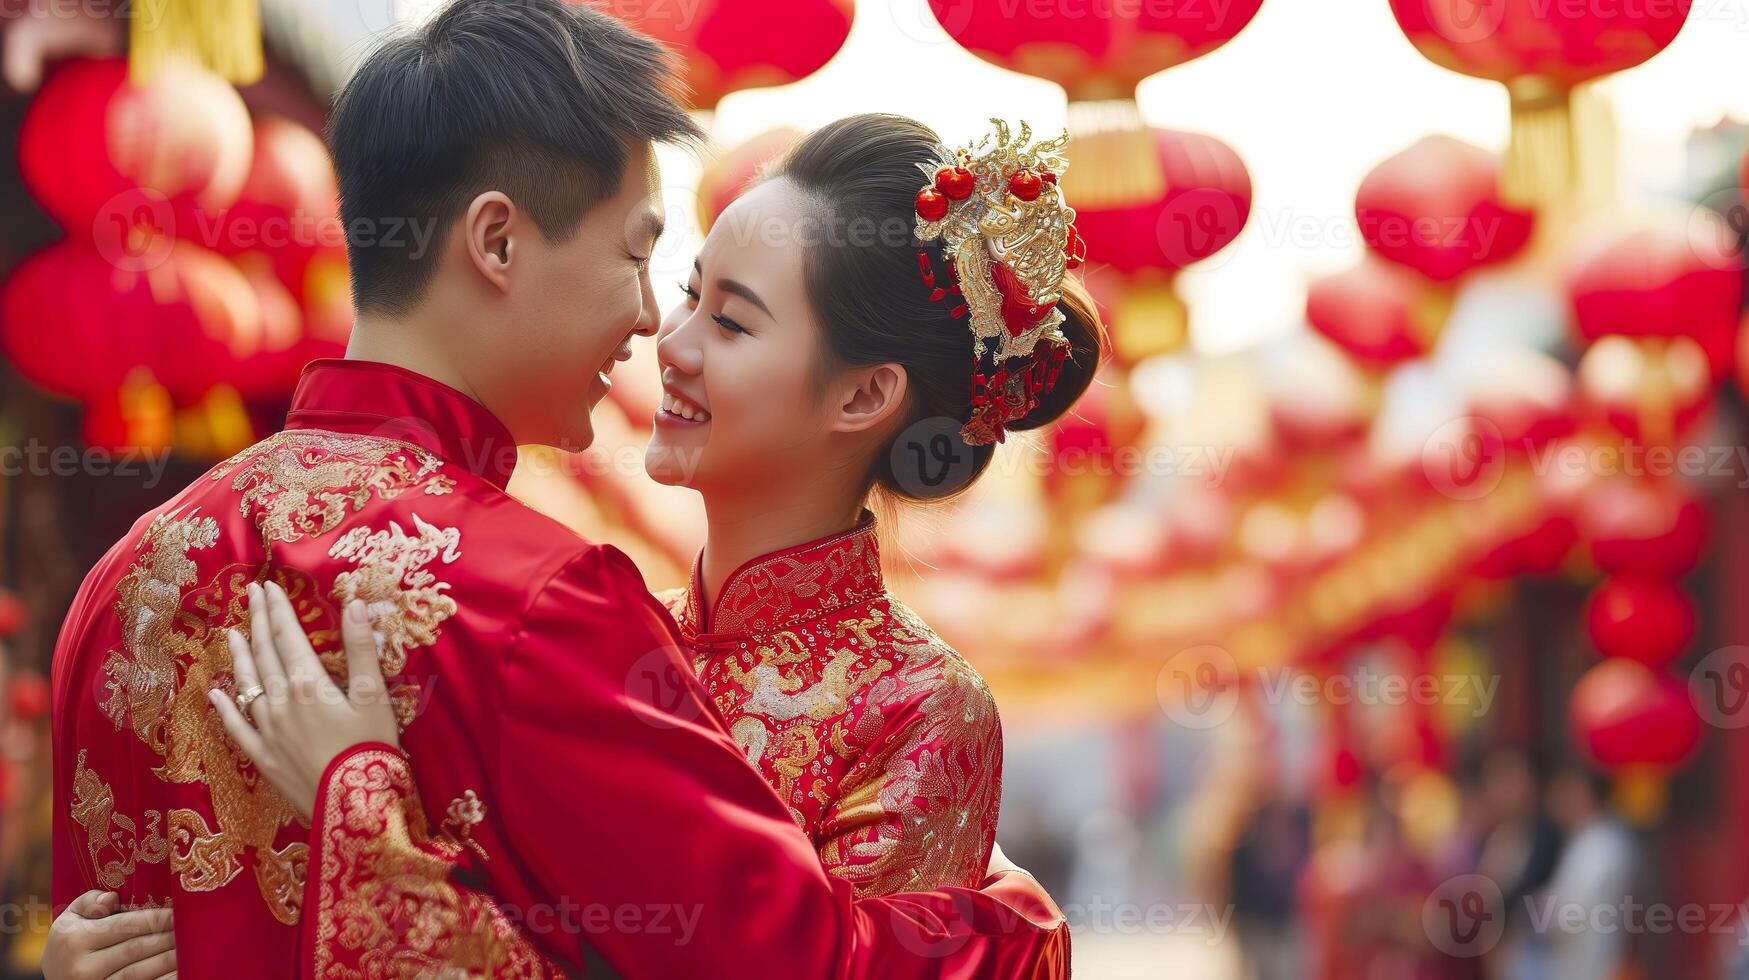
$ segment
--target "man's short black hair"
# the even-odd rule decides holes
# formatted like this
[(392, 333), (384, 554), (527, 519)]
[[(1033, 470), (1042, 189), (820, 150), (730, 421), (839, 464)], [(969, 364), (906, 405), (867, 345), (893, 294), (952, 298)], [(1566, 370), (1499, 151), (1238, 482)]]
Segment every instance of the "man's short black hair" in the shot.
[(328, 126), (339, 182), (355, 304), (359, 312), (401, 316), (418, 304), (436, 268), (438, 245), (471, 199), (486, 190), (501, 190), (529, 214), (549, 241), (562, 241), (574, 232), (585, 211), (616, 191), (633, 148), (643, 144), (697, 140), (701, 133), (683, 105), (675, 58), (666, 48), (601, 11), (556, 0), (454, 0), (426, 23), (383, 44), (367, 57), (338, 97)]

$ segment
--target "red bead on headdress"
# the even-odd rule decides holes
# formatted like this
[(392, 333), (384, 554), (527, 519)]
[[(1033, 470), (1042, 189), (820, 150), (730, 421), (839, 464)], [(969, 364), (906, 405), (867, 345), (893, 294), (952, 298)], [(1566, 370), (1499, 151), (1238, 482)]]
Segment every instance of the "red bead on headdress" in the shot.
[(961, 296), (949, 314), (969, 321), (973, 335), (972, 410), (961, 431), (968, 444), (981, 445), (1004, 441), (1008, 425), (1026, 417), (1053, 388), (1071, 346), (1060, 330), (1065, 318), (1057, 306), (1065, 273), (1085, 260), (1085, 245), (1073, 227), (1074, 211), (1064, 202), (1058, 179), (1068, 162), (1062, 157), (1068, 134), (1031, 145), (1031, 127), (1023, 122), (1015, 138), (1004, 121), (992, 119), (997, 131), (973, 146), (941, 151), (938, 159), (922, 166), (928, 182), (917, 195), (916, 237), (925, 244), (940, 242), (952, 286), (939, 286), (928, 250), (918, 250), (919, 270), (932, 302)]

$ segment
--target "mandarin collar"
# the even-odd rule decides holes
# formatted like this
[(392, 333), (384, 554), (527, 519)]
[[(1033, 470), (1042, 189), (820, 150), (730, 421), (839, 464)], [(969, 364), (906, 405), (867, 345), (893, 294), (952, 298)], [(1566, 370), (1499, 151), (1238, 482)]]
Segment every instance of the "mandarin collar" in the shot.
[(878, 596), (884, 592), (876, 524), (873, 515), (865, 510), (856, 526), (845, 531), (757, 558), (742, 565), (725, 580), (722, 591), (713, 603), (708, 621), (703, 618), (701, 573), (702, 551), (694, 563), (688, 589), (684, 626), (695, 635), (709, 629), (709, 635), (761, 634), (783, 629), (823, 613)]
[(286, 424), (286, 429), (318, 429), (393, 439), (419, 446), (503, 489), (515, 470), (517, 445), (506, 427), (481, 404), (455, 388), (402, 367), (374, 361), (329, 358), (313, 360), (304, 370), (296, 389)]

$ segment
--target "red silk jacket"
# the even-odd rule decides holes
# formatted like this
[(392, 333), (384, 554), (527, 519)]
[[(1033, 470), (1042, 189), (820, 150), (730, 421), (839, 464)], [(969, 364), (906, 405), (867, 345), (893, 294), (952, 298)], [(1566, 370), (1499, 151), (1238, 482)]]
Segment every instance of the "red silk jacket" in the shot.
[[(745, 758), (692, 672), (673, 622), (617, 549), (591, 544), (503, 493), (516, 453), (504, 427), (460, 392), (396, 367), (355, 361), (317, 361), (305, 372), (286, 429), (227, 461), (140, 521), (89, 574), (64, 624), (54, 661), (55, 756), (54, 899), (59, 908), (90, 886), (118, 890), (129, 906), (174, 904), (180, 970), (189, 976), (400, 976), (426, 971), (425, 949), (466, 975), (513, 975), (516, 969), (580, 972), (605, 964), (626, 977), (1032, 977), (1066, 970), (1067, 934), (1049, 901), (1024, 875), (1004, 875), (979, 890), (960, 887), (858, 900), (849, 881), (828, 874), (789, 811)], [(411, 761), (365, 747), (340, 760), (318, 806), (358, 804), (343, 840), (315, 836), (227, 739), (204, 692), (232, 686), (225, 629), (246, 629), (245, 585), (269, 579), (286, 588), (330, 669), (342, 674), (338, 611), (355, 596), (371, 609)], [(343, 846), (394, 848), (418, 836), (480, 893), (462, 894), (421, 866), (335, 894), (308, 871)], [(398, 779), (416, 779), (430, 813), (416, 802), (393, 812), (363, 805)], [(532, 946), (496, 941), (505, 919), (520, 925)], [(345, 950), (349, 961), (321, 963), (299, 951)], [(363, 814), (395, 818), (372, 828)]]

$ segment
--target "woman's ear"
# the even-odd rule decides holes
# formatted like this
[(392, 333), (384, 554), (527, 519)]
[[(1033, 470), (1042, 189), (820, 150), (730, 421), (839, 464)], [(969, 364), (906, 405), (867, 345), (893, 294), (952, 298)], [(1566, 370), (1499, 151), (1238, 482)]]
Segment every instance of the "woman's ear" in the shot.
[(908, 376), (904, 366), (894, 363), (853, 368), (845, 372), (842, 382), (835, 388), (838, 410), (833, 431), (850, 433), (867, 431), (882, 426), (903, 411), (908, 391)]
[(518, 213), (512, 201), (500, 191), (487, 191), (473, 199), (465, 215), (461, 229), (468, 257), (475, 268), (492, 286), (503, 292), (509, 290), (510, 264), (515, 253), (513, 233), (517, 224)]

